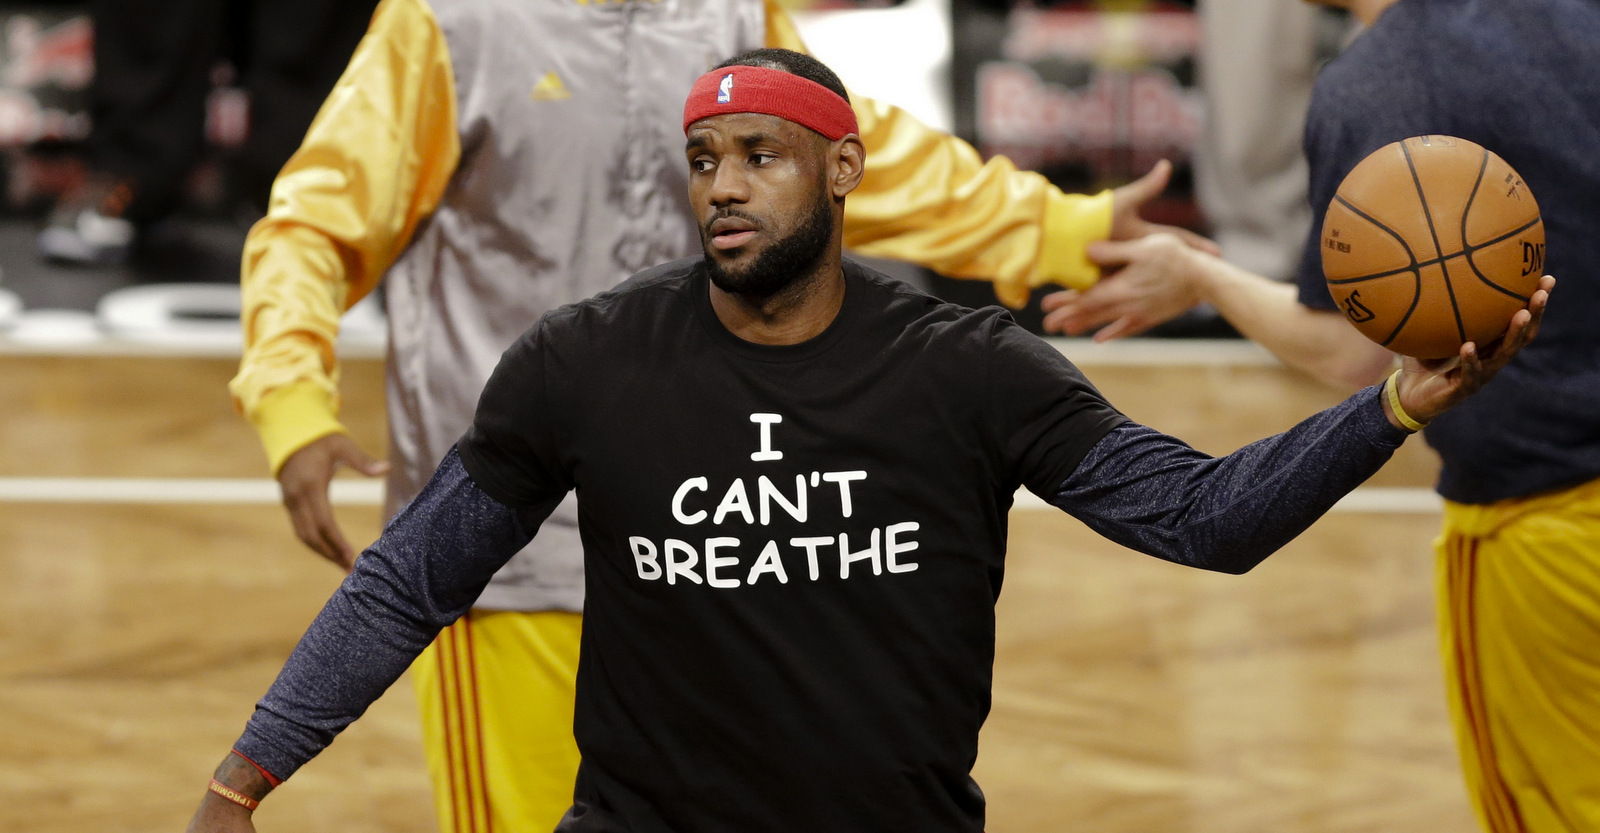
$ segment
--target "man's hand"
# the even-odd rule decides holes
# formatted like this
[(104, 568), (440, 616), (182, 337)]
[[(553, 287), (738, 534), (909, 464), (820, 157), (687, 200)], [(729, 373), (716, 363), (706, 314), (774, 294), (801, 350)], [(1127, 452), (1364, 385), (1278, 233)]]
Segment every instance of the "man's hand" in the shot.
[(1190, 255), (1197, 251), (1216, 258), (1221, 251), (1213, 241), (1180, 227), (1148, 222), (1139, 215), (1139, 209), (1166, 189), (1173, 168), (1168, 160), (1160, 160), (1145, 176), (1113, 191), (1113, 220), (1108, 240), (1089, 244), (1087, 257), (1102, 268), (1105, 278), (1087, 289), (1056, 292), (1042, 298), (1045, 331), (1077, 335), (1103, 327), (1094, 337), (1099, 341), (1136, 334), (1178, 316), (1199, 301), (1197, 263)]
[(1189, 241), (1166, 232), (1156, 232), (1132, 241), (1100, 241), (1090, 244), (1087, 251), (1090, 259), (1108, 270), (1109, 276), (1085, 290), (1067, 290), (1046, 295), (1040, 303), (1046, 314), (1043, 322), (1045, 331), (1077, 336), (1096, 328), (1095, 341), (1135, 335), (1182, 314), (1200, 300), (1201, 262), (1204, 258)]
[(329, 485), (337, 468), (342, 464), (368, 476), (379, 476), (389, 471), (388, 463), (367, 456), (346, 434), (330, 434), (312, 442), (293, 453), (285, 462), (278, 473), (283, 499), (297, 537), (314, 551), (348, 571), (352, 569), (356, 553), (352, 549), (335, 521), (329, 499)]
[[(253, 833), (255, 829), (252, 818), (253, 810), (218, 795), (208, 787), (196, 812), (187, 828), (187, 833)], [(258, 802), (273, 790), (273, 785), (248, 761), (236, 753), (230, 752), (213, 774), (213, 779), (240, 795)]]
[[(1489, 381), (1537, 334), (1555, 279), (1547, 275), (1542, 278), (1527, 307), (1514, 315), (1505, 333), (1482, 352), (1471, 341), (1461, 346), (1459, 355), (1450, 359), (1432, 360), (1404, 359), (1397, 389), (1402, 408), (1415, 420), (1425, 423), (1467, 398)], [(1391, 422), (1399, 427), (1400, 423), (1385, 400), (1385, 411)]]
[(186, 829), (186, 833), (253, 833), (256, 829), (253, 824), (252, 811), (224, 799), (208, 791)]
[(1112, 224), (1109, 239), (1114, 241), (1139, 239), (1151, 234), (1164, 233), (1173, 235), (1186, 245), (1219, 257), (1221, 250), (1213, 241), (1181, 227), (1148, 222), (1139, 215), (1139, 210), (1148, 202), (1161, 194), (1169, 183), (1173, 167), (1168, 160), (1162, 159), (1155, 164), (1152, 169), (1139, 179), (1113, 190)]

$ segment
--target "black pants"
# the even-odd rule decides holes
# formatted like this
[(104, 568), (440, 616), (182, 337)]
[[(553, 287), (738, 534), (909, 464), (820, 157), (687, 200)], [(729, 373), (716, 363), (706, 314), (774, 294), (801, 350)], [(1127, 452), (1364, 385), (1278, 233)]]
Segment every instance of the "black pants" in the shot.
[(377, 0), (95, 0), (91, 5), (95, 28), (95, 73), (91, 96), (92, 128), (88, 146), (92, 168), (132, 182), (134, 198), (126, 213), (136, 221), (151, 220), (171, 211), (180, 198), (184, 179), (204, 151), (205, 108), (213, 69), (222, 58), (232, 60), (251, 99), (249, 137), (235, 160), (232, 181), (237, 196), (264, 210), (273, 177), (296, 149), (320, 105), (344, 69), (368, 25)]

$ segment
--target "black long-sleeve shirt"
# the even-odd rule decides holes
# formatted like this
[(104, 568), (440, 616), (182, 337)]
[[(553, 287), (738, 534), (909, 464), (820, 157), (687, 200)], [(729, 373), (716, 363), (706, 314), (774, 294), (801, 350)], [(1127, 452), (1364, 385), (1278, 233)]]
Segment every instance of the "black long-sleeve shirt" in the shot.
[(1003, 583), (1008, 509), (1023, 485), (1119, 543), (1191, 566), (1242, 573), (1291, 538), (1384, 462), (1405, 434), (1387, 423), (1375, 389), (1219, 460), (1126, 421), (1064, 357), (993, 309), (971, 311), (941, 303), (847, 261), (844, 304), (826, 331), (800, 345), (758, 345), (734, 337), (717, 319), (699, 260), (660, 266), (619, 290), (552, 313), (508, 350), (481, 398), (474, 424), (426, 490), (393, 521), (312, 627), (251, 721), (238, 749), (277, 775), (287, 776), (388, 687), (440, 628), (467, 610), (490, 576), (569, 490), (577, 490), (588, 586), (574, 728), (583, 760), (565, 833), (743, 833), (756, 829), (861, 833), (980, 833), (985, 803), (970, 775), (990, 697), (995, 603)]
[[(383, 536), (357, 560), (355, 570), (313, 623), (258, 708), (235, 748), (283, 779), (313, 757), (387, 689), (442, 629), (465, 613), (496, 568), (529, 540), (548, 507), (516, 512), (477, 489), (453, 450), (422, 494), (390, 523)], [(1408, 436), (1384, 418), (1376, 386), (1277, 435), (1215, 459), (1175, 439), (1131, 422), (1115, 428), (1098, 443), (1049, 501), (1106, 537), (1132, 549), (1181, 564), (1228, 573), (1244, 573), (1300, 533), (1381, 466)]]

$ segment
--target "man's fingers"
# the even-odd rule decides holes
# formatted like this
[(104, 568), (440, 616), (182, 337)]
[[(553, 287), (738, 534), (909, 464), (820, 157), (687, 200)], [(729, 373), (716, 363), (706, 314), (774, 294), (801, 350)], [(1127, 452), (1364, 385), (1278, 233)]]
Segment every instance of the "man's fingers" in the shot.
[(1116, 211), (1133, 210), (1161, 193), (1167, 187), (1172, 170), (1172, 165), (1167, 159), (1161, 159), (1146, 174), (1135, 181), (1115, 189)]
[(1461, 352), (1461, 365), (1460, 386), (1456, 393), (1457, 401), (1476, 392), (1482, 385), (1488, 381), (1487, 377), (1492, 375), (1492, 371), (1486, 370), (1483, 358), (1475, 343), (1468, 342), (1463, 345)]
[(314, 495), (309, 507), (309, 515), (316, 541), (312, 548), (324, 557), (347, 570), (353, 565), (353, 554), (334, 518), (326, 490)]
[(1067, 305), (1079, 296), (1079, 290), (1068, 289), (1047, 294), (1041, 300), (1041, 308), (1044, 312), (1048, 313)]
[(1222, 253), (1219, 245), (1210, 239), (1188, 229), (1176, 226), (1161, 225), (1156, 227), (1157, 230), (1173, 234), (1179, 238), (1183, 243), (1191, 248), (1202, 251), (1217, 257), (1221, 257)]
[(353, 563), (353, 555), (334, 519), (325, 488), (321, 490), (310, 488), (291, 493), (285, 490), (285, 500), (296, 535), (303, 543), (323, 557), (348, 570)]
[(340, 528), (332, 518), (330, 513), (327, 525), (320, 529), (322, 535), (326, 551), (330, 553), (329, 560), (338, 565), (348, 573), (354, 568), (355, 553), (344, 537)]
[(1071, 336), (1080, 336), (1102, 323), (1080, 306), (1072, 305), (1047, 313), (1044, 319), (1044, 328), (1049, 332), (1056, 332)]
[(389, 466), (387, 462), (371, 457), (349, 436), (340, 434), (327, 437), (327, 450), (334, 465), (345, 465), (364, 475), (377, 476), (387, 473)]
[(1545, 275), (1541, 279), (1535, 291), (1530, 297), (1527, 307), (1514, 315), (1505, 340), (1513, 345), (1512, 354), (1537, 336), (1555, 280), (1552, 276)]
[(1509, 330), (1509, 337), (1503, 340), (1509, 345), (1509, 349), (1504, 345), (1494, 351), (1494, 355), (1504, 355), (1506, 360), (1530, 341), (1535, 333), (1536, 321), (1536, 314), (1524, 308), (1513, 315)]
[(1105, 342), (1124, 337), (1136, 335), (1148, 329), (1150, 325), (1133, 316), (1123, 316), (1095, 333), (1094, 342)]
[(1074, 311), (1070, 309), (1048, 312), (1043, 319), (1043, 329), (1049, 333), (1058, 333), (1071, 336), (1081, 335), (1085, 328), (1079, 326), (1074, 316)]
[(1110, 267), (1119, 267), (1127, 264), (1133, 259), (1138, 245), (1138, 241), (1123, 241), (1101, 240), (1090, 243), (1085, 250), (1088, 259), (1103, 269)]
[(371, 477), (380, 476), (387, 473), (390, 465), (385, 461), (374, 458), (366, 454), (361, 448), (352, 441), (341, 445), (335, 450), (335, 459), (339, 462), (364, 475)]
[(1076, 336), (1112, 322), (1123, 316), (1115, 294), (1107, 291), (1111, 287), (1107, 284), (1100, 284), (1058, 302), (1055, 309), (1046, 315), (1045, 324), (1047, 330)]
[(297, 538), (305, 545), (321, 556), (330, 560), (337, 561), (337, 554), (328, 547), (317, 525), (309, 512), (298, 504), (290, 504), (289, 511), (292, 528)]
[(1556, 282), (1554, 276), (1546, 275), (1541, 278), (1536, 290), (1530, 298), (1528, 308), (1531, 318), (1527, 339), (1531, 341), (1537, 335), (1552, 292)]

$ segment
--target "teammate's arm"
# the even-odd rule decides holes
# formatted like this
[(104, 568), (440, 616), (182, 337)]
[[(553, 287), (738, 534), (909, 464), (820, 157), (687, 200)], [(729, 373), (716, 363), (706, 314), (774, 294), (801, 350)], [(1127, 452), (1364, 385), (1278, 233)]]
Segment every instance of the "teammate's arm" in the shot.
[(1299, 303), (1296, 286), (1259, 276), (1163, 236), (1157, 235), (1134, 241), (1103, 241), (1090, 245), (1090, 257), (1115, 275), (1085, 290), (1054, 293), (1043, 298), (1046, 331), (1078, 335), (1100, 327), (1094, 338), (1100, 341), (1133, 335), (1173, 318), (1198, 303), (1208, 303), (1244, 336), (1263, 345), (1286, 363), (1325, 381), (1351, 389), (1374, 383), (1393, 366), (1394, 355), (1363, 336), (1336, 313), (1311, 308)]
[(244, 352), (239, 373), (229, 387), (238, 406), (257, 428), (298, 537), (316, 552), (348, 569), (355, 554), (334, 521), (328, 499), (328, 484), (340, 464), (372, 476), (385, 470), (352, 441), (338, 418), (336, 339), (340, 314), (373, 289), (411, 238), (419, 222), (435, 209), (460, 158), (454, 81), (445, 39), (425, 0), (384, 0), (347, 68), (310, 127), (302, 145), (275, 180), (268, 215), (254, 226), (245, 245), (242, 269)]
[[(1085, 247), (1094, 240), (1134, 238), (1161, 229), (1190, 243), (1215, 252), (1214, 244), (1184, 230), (1147, 223), (1138, 217), (1138, 207), (1164, 189), (1171, 168), (1164, 161), (1138, 182), (1093, 196), (1064, 193), (1035, 172), (1018, 170), (1005, 156), (983, 160), (975, 148), (959, 138), (929, 128), (901, 109), (852, 93), (852, 101), (868, 162), (865, 177), (847, 201), (843, 244), (858, 253), (919, 263), (948, 276), (992, 280), (997, 297), (1013, 308), (1026, 304), (1031, 288), (1050, 283), (1084, 288), (1099, 279), (1099, 267), (1085, 257)], [(767, 0), (767, 46), (806, 51), (791, 20), (773, 0)]]
[[(1050, 498), (1052, 503), (1079, 518), (1102, 535), (1137, 550), (1186, 565), (1233, 573), (1245, 572), (1296, 536), (1378, 469), (1407, 436), (1383, 389), (1373, 386), (1277, 435), (1251, 444), (1231, 454), (1214, 459), (1154, 430), (1128, 422), (1103, 436)], [(1479, 390), (1536, 335), (1554, 280), (1546, 276), (1525, 310), (1517, 312), (1503, 338), (1480, 354), (1475, 345), (1464, 345), (1457, 359), (1429, 363), (1407, 358), (1397, 393), (1403, 411), (1424, 424)]]

